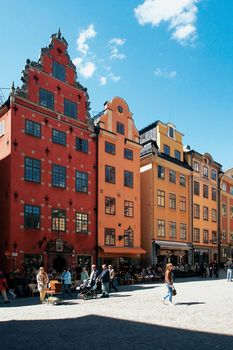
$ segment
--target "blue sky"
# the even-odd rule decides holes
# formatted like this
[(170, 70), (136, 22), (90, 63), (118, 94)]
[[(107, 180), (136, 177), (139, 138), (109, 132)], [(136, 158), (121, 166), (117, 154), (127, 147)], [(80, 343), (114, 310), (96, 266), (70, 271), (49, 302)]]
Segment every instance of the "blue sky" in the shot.
[[(94, 115), (103, 109), (104, 102), (118, 95), (126, 100), (134, 117), (136, 125), (139, 129), (159, 119), (164, 122), (172, 122), (184, 135), (184, 143), (201, 153), (210, 152), (215, 160), (221, 163), (226, 170), (233, 167), (232, 145), (233, 117), (233, 1), (229, 0), (92, 0), (42, 1), (38, 2), (12, 0), (10, 1), (1, 1), (0, 70), (0, 87), (10, 87), (12, 80), (17, 85), (21, 84), (20, 77), (27, 58), (38, 60), (40, 48), (49, 45), (50, 35), (60, 28), (69, 45), (68, 49), (71, 57), (77, 65), (79, 81), (88, 88), (91, 104), (91, 114)], [(7, 90), (3, 90), (6, 97)]]

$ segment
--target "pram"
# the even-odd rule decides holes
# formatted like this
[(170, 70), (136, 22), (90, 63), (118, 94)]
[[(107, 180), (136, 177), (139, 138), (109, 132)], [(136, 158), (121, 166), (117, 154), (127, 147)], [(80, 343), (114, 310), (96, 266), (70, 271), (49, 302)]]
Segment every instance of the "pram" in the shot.
[(76, 289), (78, 292), (77, 298), (80, 298), (85, 300), (92, 299), (96, 299), (97, 297), (97, 283), (95, 283), (92, 287), (90, 284), (90, 280), (86, 280), (81, 286), (76, 288)]

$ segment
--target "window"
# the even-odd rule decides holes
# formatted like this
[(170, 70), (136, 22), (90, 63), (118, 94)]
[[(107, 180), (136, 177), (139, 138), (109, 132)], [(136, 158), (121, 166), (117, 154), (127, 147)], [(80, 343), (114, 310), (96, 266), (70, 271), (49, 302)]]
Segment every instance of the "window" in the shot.
[(87, 193), (88, 191), (88, 174), (85, 172), (76, 171), (76, 191), (78, 192)]
[(212, 222), (217, 222), (217, 210), (216, 209), (212, 209), (211, 212), (211, 216)]
[(124, 171), (124, 185), (125, 187), (129, 187), (133, 188), (133, 172), (132, 172), (125, 170)]
[(2, 137), (4, 135), (5, 131), (5, 121), (4, 120), (0, 122), (0, 137)]
[(194, 204), (194, 218), (195, 218), (199, 219), (200, 217), (200, 205), (196, 204)]
[(227, 208), (225, 203), (222, 203), (222, 216), (226, 216), (227, 214)]
[(76, 137), (76, 150), (79, 151), (86, 153), (88, 153), (88, 141), (87, 139), (83, 139), (78, 137)]
[(118, 121), (116, 125), (117, 133), (124, 135), (125, 131), (124, 130), (124, 124), (123, 124), (119, 122)]
[(186, 177), (184, 175), (180, 175), (180, 186), (181, 186), (185, 187), (186, 185)]
[(208, 221), (209, 219), (209, 211), (208, 207), (203, 207), (203, 220), (204, 220)]
[(65, 81), (65, 67), (64, 65), (59, 63), (55, 61), (53, 61), (53, 71), (52, 75), (56, 78), (62, 81)]
[(221, 234), (222, 240), (226, 240), (227, 235), (226, 237), (226, 231), (224, 230), (223, 229)]
[(194, 171), (199, 173), (199, 169), (200, 167), (198, 162), (194, 161), (193, 167)]
[(88, 214), (86, 213), (76, 212), (76, 233), (88, 233)]
[(158, 172), (158, 178), (165, 179), (165, 168), (159, 165), (158, 166), (157, 168)]
[(129, 149), (125, 148), (124, 149), (124, 158), (126, 159), (133, 160), (133, 151)]
[(181, 157), (181, 155), (180, 151), (176, 150), (175, 151), (175, 158), (180, 161)]
[(105, 228), (105, 245), (108, 246), (115, 246), (115, 229), (109, 228)]
[(28, 205), (26, 204), (24, 207), (24, 227), (28, 229), (40, 229), (40, 217), (41, 215), (40, 206)]
[(212, 186), (212, 200), (215, 201), (217, 200), (217, 192), (216, 188), (213, 188)]
[(170, 193), (169, 194), (169, 208), (174, 209), (176, 209), (176, 194)]
[(222, 187), (221, 185), (222, 191), (226, 192), (227, 188), (226, 183), (222, 183)]
[(25, 120), (25, 133), (28, 135), (34, 136), (40, 138), (41, 136), (41, 125), (39, 123), (29, 120)]
[(54, 231), (61, 232), (65, 232), (66, 230), (66, 211), (61, 209), (52, 209), (52, 230)]
[(53, 164), (52, 167), (52, 185), (55, 187), (66, 188), (66, 167), (58, 165)]
[(203, 231), (203, 243), (208, 244), (209, 242), (209, 231), (205, 229)]
[(174, 131), (173, 127), (170, 127), (169, 125), (168, 130), (168, 135), (169, 137), (174, 139)]
[(233, 195), (233, 186), (230, 186), (230, 194)]
[(233, 219), (233, 206), (231, 206), (230, 209), (230, 218)]
[(230, 241), (233, 241), (233, 232), (230, 232)]
[(199, 182), (195, 181), (194, 182), (194, 195), (198, 195), (199, 197), (200, 191), (200, 186)]
[(216, 180), (217, 178), (217, 174), (216, 170), (212, 169), (211, 172), (211, 178), (212, 180)]
[(134, 203), (131, 201), (124, 201), (124, 216), (129, 217), (133, 217), (134, 215)]
[(208, 185), (205, 185), (204, 183), (203, 188), (203, 196), (204, 198), (208, 198)]
[(228, 248), (222, 247), (222, 256), (223, 258), (227, 258), (228, 254)]
[(164, 144), (163, 149), (164, 150), (164, 154), (171, 156), (170, 155), (170, 147), (168, 145)]
[(64, 115), (65, 115), (74, 119), (77, 119), (77, 107), (76, 103), (73, 102), (69, 100), (65, 99), (64, 100)]
[(66, 133), (55, 129), (52, 129), (52, 142), (58, 144), (65, 146), (66, 146)]
[(200, 241), (200, 229), (198, 228), (194, 228), (194, 237), (193, 238), (194, 242), (199, 243)]
[(165, 221), (163, 220), (158, 220), (158, 237), (165, 237)]
[(185, 212), (186, 210), (186, 197), (182, 196), (180, 196), (180, 211), (181, 211)]
[(180, 226), (180, 239), (181, 239), (185, 240), (186, 238), (186, 224), (181, 223)]
[(41, 181), (41, 162), (40, 160), (27, 157), (25, 157), (24, 166), (24, 179), (27, 181), (31, 181), (36, 183), (40, 183)]
[(39, 91), (39, 104), (44, 107), (46, 107), (50, 109), (54, 110), (54, 95), (53, 93), (41, 88)]
[(115, 215), (116, 213), (116, 202), (115, 198), (109, 197), (105, 197), (105, 212), (106, 214)]
[(169, 181), (172, 183), (176, 183), (176, 172), (172, 170), (169, 170)]
[(165, 192), (161, 190), (158, 190), (157, 193), (157, 202), (158, 206), (165, 207)]
[(109, 166), (110, 165), (105, 165), (105, 182), (111, 183), (115, 184), (115, 167)]
[(115, 154), (115, 144), (105, 141), (105, 152), (112, 154)]
[(176, 222), (170, 222), (169, 225), (169, 232), (170, 238), (176, 238)]
[(212, 231), (212, 244), (217, 244), (217, 232), (216, 231)]
[(203, 167), (203, 177), (209, 178), (208, 177), (208, 167), (204, 166)]
[(133, 247), (134, 238), (134, 234), (132, 229), (127, 229), (129, 230), (125, 230), (124, 233), (124, 246), (127, 247)]

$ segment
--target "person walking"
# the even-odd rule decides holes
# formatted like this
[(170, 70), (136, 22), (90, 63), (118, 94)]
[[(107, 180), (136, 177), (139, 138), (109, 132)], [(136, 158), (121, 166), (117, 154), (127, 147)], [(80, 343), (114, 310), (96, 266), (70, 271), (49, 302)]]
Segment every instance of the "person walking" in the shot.
[(101, 285), (102, 293), (101, 298), (108, 298), (109, 296), (109, 290), (110, 274), (106, 264), (103, 264), (102, 267), (102, 271), (100, 275), (98, 276), (97, 280), (101, 281)]
[(36, 278), (37, 279), (38, 289), (39, 293), (40, 291), (40, 299), (41, 303), (43, 303), (46, 295), (46, 290), (49, 280), (48, 276), (43, 267), (40, 267), (39, 271)]
[(114, 284), (115, 276), (115, 272), (112, 265), (110, 265), (108, 266), (110, 278), (109, 287), (109, 292), (111, 292), (111, 288), (114, 289), (115, 293), (116, 292), (118, 291)]
[(231, 282), (232, 280), (232, 271), (233, 267), (232, 258), (229, 258), (226, 264), (225, 265), (226, 270), (227, 274), (227, 282)]
[(91, 272), (90, 277), (88, 282), (88, 286), (91, 287), (92, 287), (96, 284), (98, 276), (99, 276), (99, 271), (97, 269), (96, 264), (95, 266), (93, 263)]
[(2, 271), (0, 269), (0, 291), (1, 293), (5, 304), (8, 303), (9, 303), (9, 302), (6, 291), (7, 289), (7, 284), (6, 279)]
[(219, 267), (217, 262), (215, 260), (213, 263), (213, 269), (214, 277), (217, 278), (218, 278), (219, 271)]
[(167, 289), (167, 293), (162, 300), (163, 303), (165, 304), (166, 299), (168, 298), (169, 301), (168, 302), (169, 305), (175, 305), (172, 302), (173, 283), (172, 274), (173, 267), (172, 263), (168, 263), (166, 266), (165, 277), (165, 284)]
[(68, 268), (64, 268), (63, 271), (62, 276), (61, 274), (62, 286), (62, 290), (65, 297), (66, 292), (68, 295), (68, 296), (72, 297), (72, 293), (70, 288), (71, 288), (72, 281), (71, 280), (71, 274)]

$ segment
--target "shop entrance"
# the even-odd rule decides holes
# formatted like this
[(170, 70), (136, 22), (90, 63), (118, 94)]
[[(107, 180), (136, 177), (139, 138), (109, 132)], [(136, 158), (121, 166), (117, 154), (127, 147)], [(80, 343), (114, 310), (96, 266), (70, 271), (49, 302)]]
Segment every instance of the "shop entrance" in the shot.
[(65, 267), (67, 266), (67, 262), (65, 258), (62, 256), (58, 256), (54, 258), (53, 263), (53, 269), (57, 270), (55, 271), (58, 272), (62, 272)]

